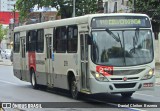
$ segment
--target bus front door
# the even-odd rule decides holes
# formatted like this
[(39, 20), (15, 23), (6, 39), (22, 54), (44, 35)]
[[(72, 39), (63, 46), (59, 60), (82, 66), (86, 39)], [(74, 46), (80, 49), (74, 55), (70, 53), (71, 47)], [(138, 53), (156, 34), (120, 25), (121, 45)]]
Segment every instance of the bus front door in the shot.
[(45, 35), (46, 39), (46, 53), (45, 62), (46, 66), (45, 64), (46, 69), (45, 67), (46, 70), (47, 82), (48, 87), (53, 87), (53, 81), (52, 66), (52, 41), (51, 43), (52, 39), (52, 34), (47, 34)]
[(21, 49), (20, 49), (21, 63), (20, 61), (21, 65), (21, 70), (22, 80), (26, 80), (27, 82), (27, 79), (26, 70), (27, 72), (26, 67), (26, 56), (25, 43), (25, 37), (21, 37), (20, 40), (20, 45)]
[(89, 77), (88, 73), (89, 75), (88, 70), (88, 49), (87, 40), (88, 34), (87, 33), (83, 33), (81, 34), (80, 35), (80, 43), (81, 57), (81, 82), (82, 80), (81, 84), (82, 82), (81, 86), (82, 84), (82, 89), (88, 91), (89, 87), (89, 82), (88, 81)]

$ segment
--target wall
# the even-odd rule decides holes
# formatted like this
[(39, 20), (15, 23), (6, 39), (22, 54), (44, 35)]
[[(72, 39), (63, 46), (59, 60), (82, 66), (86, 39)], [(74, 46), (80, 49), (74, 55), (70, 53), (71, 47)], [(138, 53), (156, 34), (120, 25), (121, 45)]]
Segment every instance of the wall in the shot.
[[(14, 13), (12, 12), (0, 12), (0, 24), (7, 24), (11, 23), (11, 19), (15, 18), (14, 17)], [(19, 14), (19, 12), (15, 12), (15, 16), (16, 22), (18, 22)]]
[(29, 17), (28, 15), (28, 21), (27, 19), (25, 23), (22, 24), (31, 24), (41, 22), (50, 21), (48, 20), (53, 20), (57, 19), (57, 11), (50, 11), (48, 12), (34, 12), (30, 13)]
[(7, 41), (4, 39), (2, 40), (0, 46), (1, 44), (0, 48), (1, 46), (1, 49), (6, 49), (7, 47)]
[(125, 12), (131, 12), (132, 10), (131, 9), (133, 8), (130, 8), (134, 6), (127, 1), (129, 0), (103, 0), (104, 4), (104, 12), (107, 13), (114, 13), (118, 12), (116, 13)]
[(11, 11), (15, 8), (14, 7), (13, 5), (16, 3), (16, 0), (0, 0), (1, 1), (0, 6), (0, 11)]

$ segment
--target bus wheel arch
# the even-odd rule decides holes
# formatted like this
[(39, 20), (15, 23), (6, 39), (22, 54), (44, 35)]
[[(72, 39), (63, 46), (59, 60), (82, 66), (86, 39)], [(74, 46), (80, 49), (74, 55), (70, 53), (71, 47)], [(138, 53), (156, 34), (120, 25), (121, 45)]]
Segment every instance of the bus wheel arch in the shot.
[(76, 80), (74, 73), (71, 71), (69, 71), (67, 75), (68, 81), (69, 90), (73, 99), (78, 99), (79, 93)]

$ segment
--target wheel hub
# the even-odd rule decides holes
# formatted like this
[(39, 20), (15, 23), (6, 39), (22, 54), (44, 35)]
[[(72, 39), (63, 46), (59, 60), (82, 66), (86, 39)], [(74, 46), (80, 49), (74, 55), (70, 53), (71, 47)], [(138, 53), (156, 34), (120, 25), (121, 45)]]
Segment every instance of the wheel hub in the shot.
[(34, 87), (35, 83), (35, 78), (33, 73), (32, 75), (32, 84)]

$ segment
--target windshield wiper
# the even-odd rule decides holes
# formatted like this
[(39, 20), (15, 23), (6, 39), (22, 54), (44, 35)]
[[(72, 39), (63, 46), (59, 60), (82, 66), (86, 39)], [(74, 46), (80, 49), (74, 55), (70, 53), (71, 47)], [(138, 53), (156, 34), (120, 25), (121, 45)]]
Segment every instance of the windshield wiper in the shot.
[(136, 28), (135, 32), (135, 36), (133, 38), (133, 51), (135, 54), (135, 49), (136, 49), (135, 45), (137, 44), (139, 36), (139, 28)]
[[(125, 55), (125, 54), (124, 48), (126, 47), (123, 48), (121, 38), (120, 40), (120, 36), (118, 32), (116, 36), (112, 31), (111, 31), (107, 28), (106, 27), (106, 32), (108, 32), (111, 36), (112, 37), (118, 42), (120, 43), (121, 49), (122, 51), (123, 49), (123, 52), (124, 64), (126, 64)], [(124, 40), (124, 36), (123, 34), (123, 38)], [(123, 42), (123, 44), (124, 44), (124, 43)]]
[(106, 27), (106, 31), (118, 42), (120, 42), (120, 38), (118, 37), (112, 32), (107, 28)]
[(136, 28), (135, 33), (135, 43), (137, 43), (139, 36), (139, 28)]
[(119, 33), (117, 33), (118, 37), (121, 47), (122, 50), (123, 45), (122, 47), (122, 43), (120, 39)]

